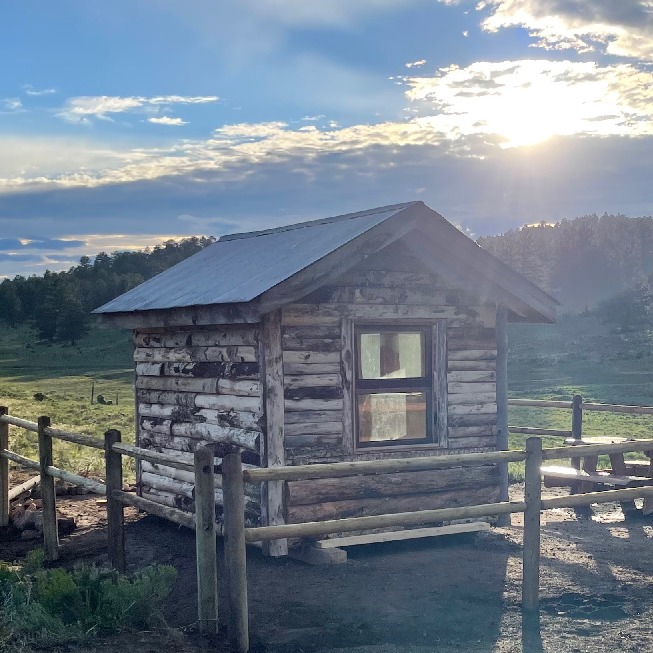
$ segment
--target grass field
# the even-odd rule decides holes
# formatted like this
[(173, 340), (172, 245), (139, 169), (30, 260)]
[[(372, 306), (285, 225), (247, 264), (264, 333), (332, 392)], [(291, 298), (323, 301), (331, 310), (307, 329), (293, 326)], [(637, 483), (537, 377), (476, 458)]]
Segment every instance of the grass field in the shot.
[[(29, 329), (5, 329), (0, 333), (0, 405), (7, 405), (13, 415), (34, 420), (40, 415), (49, 415), (55, 427), (100, 436), (109, 428), (121, 429), (125, 441), (132, 442), (134, 435), (134, 410), (132, 352), (130, 333), (126, 331), (94, 330), (76, 346), (38, 343)], [(592, 316), (562, 316), (557, 325), (513, 325), (510, 330), (509, 379), (509, 396), (567, 400), (580, 393), (586, 401), (653, 405), (653, 335), (648, 331), (625, 334), (612, 332)], [(585, 412), (583, 429), (585, 434), (639, 437), (653, 437), (653, 417)], [(560, 429), (570, 429), (571, 410), (510, 407), (509, 418), (510, 425)], [(57, 463), (71, 470), (100, 472), (103, 463), (100, 453), (59, 442), (56, 449)], [(35, 436), (12, 427), (12, 449), (31, 457), (35, 455)], [(100, 393), (114, 405), (90, 404), (90, 394), (94, 382), (96, 398)], [(522, 448), (526, 436), (511, 434), (511, 448)], [(520, 465), (512, 465), (512, 477), (518, 480), (524, 474)], [(544, 438), (544, 446), (560, 445), (560, 439)], [(34, 399), (36, 392), (46, 396), (42, 402)]]

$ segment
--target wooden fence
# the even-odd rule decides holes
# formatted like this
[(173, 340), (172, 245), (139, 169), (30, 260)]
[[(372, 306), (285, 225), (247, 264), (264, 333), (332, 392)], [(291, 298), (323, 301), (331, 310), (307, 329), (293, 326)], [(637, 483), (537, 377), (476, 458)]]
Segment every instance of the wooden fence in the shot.
[[(653, 440), (639, 440), (608, 444), (567, 446), (543, 449), (539, 436), (527, 439), (526, 450), (446, 455), (442, 456), (244, 469), (239, 450), (222, 450), (220, 461), (224, 506), (223, 536), (226, 574), (225, 583), (229, 621), (229, 638), (234, 652), (245, 653), (249, 650), (246, 560), (246, 544), (290, 538), (315, 537), (362, 530), (431, 524), (445, 521), (524, 513), (522, 605), (525, 614), (531, 614), (539, 609), (540, 532), (541, 510), (653, 497), (653, 486), (579, 494), (542, 499), (542, 461), (574, 457), (638, 451), (653, 452)], [(175, 457), (121, 443), (118, 430), (106, 431), (104, 441), (86, 435), (70, 433), (52, 428), (46, 416), (35, 423), (9, 416), (6, 408), (0, 407), (0, 463), (1, 525), (7, 525), (9, 504), (8, 461), (40, 472), (43, 490), (44, 546), (48, 559), (57, 559), (59, 547), (57, 533), (54, 479), (60, 478), (107, 497), (109, 554), (112, 564), (122, 572), (125, 566), (123, 507), (129, 505), (195, 529), (198, 578), (198, 611), (200, 626), (204, 632), (217, 632), (217, 581), (214, 482), (215, 449), (207, 447), (197, 449), (192, 465)], [(525, 500), (410, 512), (250, 528), (244, 524), (244, 482), (259, 483), (407, 472), (525, 461)], [(195, 472), (196, 515), (190, 514), (122, 491), (122, 455)], [(102, 484), (55, 467), (52, 458), (52, 437), (105, 450), (106, 483)], [(9, 450), (9, 424), (38, 433), (39, 461), (30, 460)]]

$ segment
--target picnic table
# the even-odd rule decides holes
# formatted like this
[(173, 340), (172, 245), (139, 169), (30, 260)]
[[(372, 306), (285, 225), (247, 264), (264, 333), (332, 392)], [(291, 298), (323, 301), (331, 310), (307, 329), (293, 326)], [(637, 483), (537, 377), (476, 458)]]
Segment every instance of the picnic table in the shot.
[[(608, 453), (612, 469), (597, 470), (599, 455), (570, 456), (572, 466), (543, 466), (542, 471), (545, 487), (570, 486), (572, 495), (612, 488), (626, 488), (653, 485), (653, 451), (645, 452), (649, 459), (641, 461), (626, 460), (623, 453)], [(564, 443), (571, 446), (582, 445), (622, 443), (633, 439), (618, 437), (593, 437), (585, 436), (581, 439), (568, 439)], [(636, 513), (634, 500), (620, 502), (624, 515)], [(642, 513), (653, 514), (653, 499), (645, 498)]]

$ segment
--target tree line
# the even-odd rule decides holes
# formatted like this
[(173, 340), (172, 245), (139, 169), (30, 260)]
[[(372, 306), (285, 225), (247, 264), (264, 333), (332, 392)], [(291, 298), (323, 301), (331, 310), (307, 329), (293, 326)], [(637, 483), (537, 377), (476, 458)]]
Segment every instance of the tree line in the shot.
[(177, 241), (171, 240), (144, 251), (128, 251), (109, 254), (101, 252), (93, 259), (87, 256), (81, 257), (79, 264), (66, 271), (58, 272), (46, 271), (44, 275), (18, 276), (0, 282), (0, 320), (11, 327), (27, 324), (36, 328), (40, 338), (51, 341), (68, 341), (73, 344), (86, 333), (90, 325), (91, 311), (199, 251), (216, 240), (212, 237), (192, 237)]

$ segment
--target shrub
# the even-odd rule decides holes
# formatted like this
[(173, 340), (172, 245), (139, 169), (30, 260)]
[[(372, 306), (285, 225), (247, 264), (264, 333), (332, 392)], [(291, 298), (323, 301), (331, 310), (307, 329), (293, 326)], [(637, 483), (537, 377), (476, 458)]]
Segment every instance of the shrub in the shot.
[(87, 565), (80, 565), (69, 571), (61, 568), (45, 569), (39, 567), (42, 563), (42, 555), (32, 554), (22, 568), (0, 562), (0, 641), (11, 642), (28, 641), (45, 645), (80, 640), (90, 635), (113, 633), (130, 628), (149, 627), (161, 621), (161, 604), (171, 590), (176, 577), (176, 571), (172, 566), (152, 565), (130, 576), (123, 576), (114, 571)]

